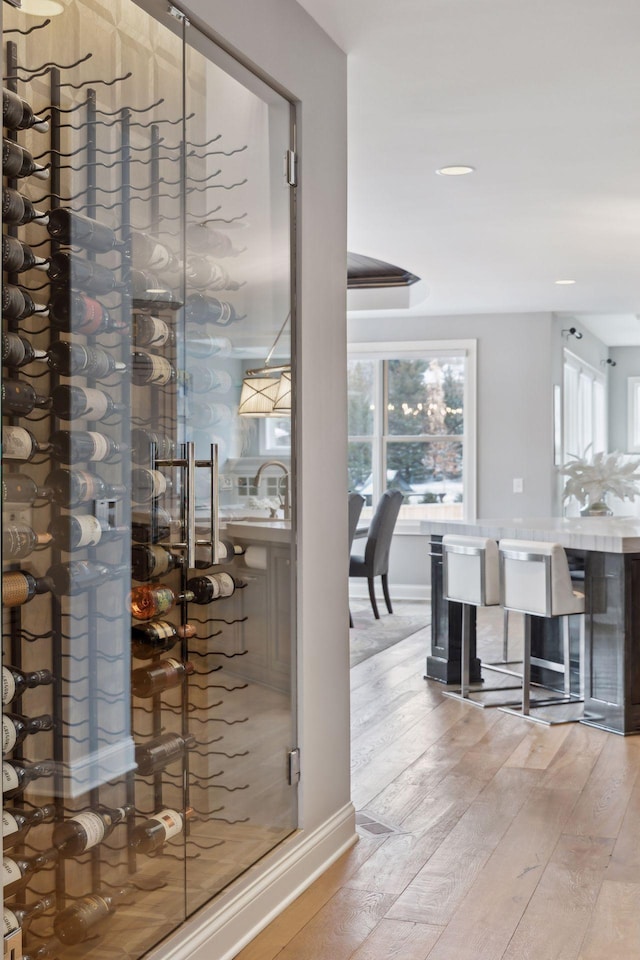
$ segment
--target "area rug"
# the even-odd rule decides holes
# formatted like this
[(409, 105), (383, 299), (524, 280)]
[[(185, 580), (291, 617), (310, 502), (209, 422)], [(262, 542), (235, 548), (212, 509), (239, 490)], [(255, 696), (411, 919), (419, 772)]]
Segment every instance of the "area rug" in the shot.
[(350, 663), (351, 667), (390, 647), (427, 626), (429, 622), (429, 612), (426, 608), (423, 613), (409, 615), (400, 613), (389, 614), (380, 610), (380, 619), (376, 621), (370, 608), (359, 608), (357, 604), (352, 604), (351, 611), (355, 627), (350, 629)]

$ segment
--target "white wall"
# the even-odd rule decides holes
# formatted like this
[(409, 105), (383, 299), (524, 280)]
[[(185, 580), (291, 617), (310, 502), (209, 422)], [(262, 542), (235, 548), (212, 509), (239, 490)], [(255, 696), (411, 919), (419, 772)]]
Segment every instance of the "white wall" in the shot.
[(625, 346), (609, 348), (609, 355), (616, 363), (616, 367), (608, 368), (609, 392), (609, 450), (626, 452), (628, 448), (627, 423), (628, 416), (627, 403), (628, 377), (640, 377), (640, 347)]

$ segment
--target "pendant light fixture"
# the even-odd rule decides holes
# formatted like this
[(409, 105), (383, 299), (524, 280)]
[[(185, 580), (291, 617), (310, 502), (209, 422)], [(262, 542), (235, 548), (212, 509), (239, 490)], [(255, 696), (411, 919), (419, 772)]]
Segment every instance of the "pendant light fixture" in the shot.
[(290, 312), (286, 317), (268, 353), (263, 367), (245, 371), (239, 404), (238, 413), (242, 416), (255, 418), (285, 416), (291, 413), (291, 363), (270, 366), (269, 361), (290, 317)]

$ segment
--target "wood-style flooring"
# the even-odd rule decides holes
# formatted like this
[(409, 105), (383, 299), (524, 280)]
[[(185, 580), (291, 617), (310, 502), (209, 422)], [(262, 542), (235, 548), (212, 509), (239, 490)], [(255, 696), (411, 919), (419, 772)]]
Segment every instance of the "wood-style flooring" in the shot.
[(640, 737), (623, 738), (579, 724), (543, 727), (494, 710), (481, 710), (442, 696), (440, 685), (422, 679), (429, 633), (426, 629), (352, 669), (353, 799), (359, 814), (359, 842), (238, 955), (237, 960), (470, 960), (635, 960), (640, 954)]

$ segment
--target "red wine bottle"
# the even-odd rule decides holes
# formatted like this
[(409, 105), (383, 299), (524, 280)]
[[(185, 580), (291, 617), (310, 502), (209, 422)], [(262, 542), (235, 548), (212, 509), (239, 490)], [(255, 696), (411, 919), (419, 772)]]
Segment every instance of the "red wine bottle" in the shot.
[(53, 761), (42, 761), (34, 763), (19, 760), (9, 761), (4, 760), (2, 764), (3, 794), (4, 799), (12, 799), (20, 794), (34, 781), (39, 778), (52, 776), (55, 771), (55, 765)]
[(103, 806), (99, 808), (76, 814), (72, 817), (58, 823), (54, 827), (52, 835), (52, 843), (62, 857), (75, 857), (98, 845), (111, 835), (116, 826), (124, 821), (133, 808), (129, 806), (114, 809)]
[(63, 376), (68, 377), (79, 374), (94, 379), (101, 379), (107, 377), (113, 373), (126, 370), (126, 364), (115, 360), (111, 354), (99, 347), (87, 346), (62, 340), (51, 344), (46, 353), (47, 362), (50, 368)]
[(28, 524), (13, 522), (4, 524), (2, 531), (2, 553), (5, 561), (23, 559), (33, 552), (37, 547), (47, 545), (51, 539), (50, 534), (37, 534)]
[(4, 857), (2, 865), (3, 895), (5, 899), (11, 897), (25, 887), (36, 873), (48, 865), (56, 862), (58, 858), (57, 850), (52, 849), (40, 853), (35, 856), (17, 858)]
[(49, 128), (48, 121), (36, 115), (31, 106), (14, 92), (3, 86), (3, 125), (9, 129), (16, 130), (34, 129), (40, 132), (47, 132)]
[(176, 340), (174, 331), (163, 319), (142, 313), (134, 313), (133, 340), (138, 347), (162, 347), (175, 344)]
[(141, 543), (158, 543), (170, 539), (171, 518), (168, 512), (154, 504), (149, 513), (133, 513), (131, 519), (132, 527), (131, 531), (132, 539)]
[(129, 573), (129, 564), (105, 564), (94, 561), (73, 560), (65, 563), (58, 563), (51, 566), (47, 572), (47, 578), (51, 584), (51, 591), (57, 597), (78, 595), (90, 588), (104, 585), (108, 581)]
[(11, 607), (22, 605), (33, 599), (36, 595), (48, 592), (50, 588), (50, 582), (45, 578), (37, 578), (25, 571), (12, 571), (2, 575), (2, 606)]
[(70, 552), (90, 546), (95, 546), (99, 543), (121, 538), (129, 529), (125, 526), (118, 526), (112, 527), (98, 518), (92, 515), (75, 516), (71, 515), (62, 515), (51, 520), (48, 530), (51, 536), (60, 549)]
[(187, 580), (187, 587), (194, 595), (194, 602), (198, 604), (206, 604), (215, 600), (228, 597), (234, 593), (237, 586), (241, 585), (241, 582), (225, 572), (220, 572), (209, 575), (203, 575)]
[(171, 459), (175, 456), (175, 443), (167, 436), (151, 431), (135, 427), (131, 432), (132, 459), (137, 463), (151, 463), (153, 451), (156, 458), (160, 460)]
[(116, 413), (120, 413), (126, 410), (126, 405), (114, 401), (110, 395), (100, 390), (72, 385), (59, 385), (52, 391), (52, 409), (56, 416), (63, 420), (71, 421), (82, 418), (99, 421), (107, 418)]
[(192, 808), (187, 808), (183, 814), (171, 809), (162, 809), (152, 817), (137, 825), (132, 832), (130, 842), (131, 848), (137, 853), (149, 854), (160, 850), (169, 839), (182, 833), (185, 823), (193, 814)]
[(32, 432), (25, 428), (13, 426), (2, 426), (2, 457), (7, 460), (30, 461), (36, 454), (48, 452), (48, 444), (38, 442)]
[(51, 715), (45, 714), (31, 718), (20, 715), (7, 713), (2, 715), (2, 751), (4, 756), (24, 741), (27, 736), (42, 731), (47, 731), (53, 729), (54, 723)]
[(28, 245), (15, 238), (5, 234), (2, 238), (2, 265), (4, 270), (17, 273), (24, 272), (36, 268), (46, 270), (47, 264), (47, 260), (36, 256)]
[(123, 901), (128, 894), (126, 889), (114, 890), (110, 888), (108, 892), (102, 891), (82, 897), (66, 908), (55, 917), (53, 926), (56, 937), (65, 945), (75, 945), (83, 942), (92, 934), (95, 926), (115, 912), (117, 905)]
[(200, 324), (210, 322), (218, 326), (226, 326), (239, 319), (234, 307), (229, 303), (213, 297), (207, 297), (201, 294), (191, 294), (187, 299), (185, 309), (186, 320)]
[(51, 324), (59, 330), (86, 335), (91, 335), (116, 331), (123, 331), (127, 329), (126, 321), (111, 315), (109, 311), (98, 301), (81, 292), (70, 290), (57, 290), (51, 298), (49, 305)]
[(133, 579), (140, 581), (147, 581), (163, 575), (184, 564), (184, 558), (180, 555), (172, 552), (159, 545), (152, 545), (134, 544), (131, 550), (131, 570)]
[(161, 771), (167, 766), (183, 757), (186, 750), (193, 748), (196, 744), (195, 738), (190, 735), (182, 736), (172, 733), (165, 733), (143, 744), (135, 745), (135, 759), (138, 766), (138, 772), (143, 776), (148, 776)]
[(59, 468), (51, 472), (46, 479), (46, 486), (51, 492), (51, 497), (55, 503), (65, 507), (76, 507), (97, 500), (113, 500), (122, 498), (126, 492), (126, 487), (121, 484), (109, 484), (98, 475), (85, 470), (75, 470)]
[(96, 220), (74, 212), (67, 208), (60, 207), (50, 212), (47, 227), (50, 236), (63, 245), (81, 246), (87, 249), (98, 252), (107, 252), (120, 247), (115, 233), (112, 229)]
[(1, 395), (4, 412), (18, 416), (30, 414), (35, 408), (48, 408), (51, 403), (50, 397), (37, 395), (31, 384), (25, 381), (5, 379), (2, 384)]
[(135, 385), (165, 385), (177, 380), (177, 372), (169, 362), (164, 357), (137, 350), (132, 353), (131, 379)]
[(49, 447), (52, 458), (62, 463), (73, 464), (80, 462), (108, 462), (115, 459), (128, 449), (125, 444), (117, 442), (101, 433), (89, 431), (71, 431), (61, 430), (53, 433), (49, 440)]
[(172, 290), (153, 273), (132, 268), (130, 272), (133, 306), (145, 309), (161, 308), (176, 309), (181, 306), (180, 302), (175, 298)]
[(173, 624), (163, 620), (154, 620), (147, 623), (133, 624), (131, 629), (132, 655), (138, 659), (150, 659), (159, 654), (167, 652), (180, 640), (178, 628)]
[(146, 698), (181, 685), (186, 677), (194, 673), (194, 666), (190, 661), (184, 662), (173, 659), (163, 659), (145, 667), (138, 668), (132, 671), (131, 688), (134, 695), (140, 698)]
[(131, 496), (134, 503), (145, 503), (163, 496), (172, 485), (171, 480), (165, 476), (161, 471), (140, 467), (135, 467), (131, 472)]
[(2, 498), (5, 502), (12, 503), (26, 503), (33, 504), (36, 499), (48, 499), (49, 495), (49, 490), (38, 487), (34, 480), (26, 474), (18, 473), (10, 473), (4, 472), (2, 482)]
[[(234, 543), (224, 538), (217, 541), (218, 551), (218, 557), (217, 564), (229, 563), (237, 556), (242, 556), (245, 552), (245, 547)], [(205, 569), (214, 565), (211, 560), (211, 551), (209, 547), (201, 545), (196, 547), (195, 569)]]
[(43, 915), (48, 910), (55, 906), (56, 901), (54, 894), (48, 894), (37, 901), (19, 906), (15, 905), (11, 908), (5, 907), (3, 912), (4, 918), (4, 936), (7, 937), (21, 929), (25, 929), (33, 919)]
[(81, 288), (88, 293), (99, 294), (106, 294), (122, 288), (113, 271), (102, 265), (69, 253), (56, 253), (50, 259), (47, 273), (52, 283), (67, 285)]
[(12, 178), (25, 178), (32, 176), (42, 179), (48, 179), (50, 175), (49, 169), (35, 162), (31, 153), (17, 143), (3, 137), (2, 158), (2, 171), (4, 176)]
[(53, 683), (53, 675), (49, 670), (23, 671), (11, 665), (2, 666), (2, 704), (5, 706), (20, 698), (26, 690)]
[(2, 291), (2, 307), (3, 315), (8, 319), (20, 320), (36, 314), (44, 316), (48, 315), (48, 306), (35, 302), (27, 291), (10, 284), (4, 284)]
[(46, 805), (41, 807), (29, 809), (5, 807), (2, 812), (2, 838), (3, 848), (7, 849), (23, 843), (31, 828), (40, 823), (47, 823), (53, 821), (56, 815), (55, 805)]
[(36, 220), (44, 225), (47, 223), (48, 217), (47, 213), (36, 209), (31, 201), (13, 189), (8, 187), (3, 187), (2, 192), (2, 218), (5, 223), (12, 225), (24, 225)]
[(37, 357), (47, 356), (43, 351), (36, 351), (27, 339), (15, 333), (9, 332), (2, 334), (2, 363), (8, 367), (19, 368), (33, 362)]

